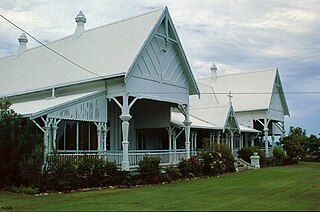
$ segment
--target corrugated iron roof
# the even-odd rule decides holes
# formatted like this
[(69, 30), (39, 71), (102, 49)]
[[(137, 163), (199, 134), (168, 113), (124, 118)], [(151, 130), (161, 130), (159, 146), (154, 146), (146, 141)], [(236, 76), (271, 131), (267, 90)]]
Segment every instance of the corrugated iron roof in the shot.
[(64, 59), (46, 48), (42, 46), (26, 50), (20, 56), (13, 55), (0, 59), (0, 97), (33, 91), (57, 86), (71, 84), (82, 81), (86, 81), (113, 76), (125, 75), (132, 64), (136, 56), (151, 32), (155, 24), (165, 9), (161, 9), (120, 21), (83, 32), (80, 37), (69, 36), (51, 43), (47, 44), (47, 46), (88, 70), (96, 74), (89, 73)]
[(17, 103), (12, 104), (10, 108), (24, 117), (31, 117), (42, 112), (53, 109), (64, 104), (79, 100), (80, 99), (100, 93), (102, 92), (100, 91), (96, 91), (92, 92), (89, 92), (85, 93), (62, 96), (55, 98), (48, 98), (44, 99), (27, 101), (23, 102)]
[[(232, 104), (236, 112), (240, 111), (244, 111), (267, 110), (269, 107), (272, 95), (274, 85), (276, 81), (276, 77), (278, 74), (277, 68), (261, 71), (242, 73), (222, 76), (218, 76), (214, 82), (210, 78), (198, 79), (197, 81), (201, 91), (201, 97), (199, 101), (192, 97), (191, 98), (191, 107), (209, 106), (226, 105), (228, 104), (228, 93), (231, 92), (232, 96)], [(285, 115), (289, 114), (285, 98), (283, 104), (284, 102)]]

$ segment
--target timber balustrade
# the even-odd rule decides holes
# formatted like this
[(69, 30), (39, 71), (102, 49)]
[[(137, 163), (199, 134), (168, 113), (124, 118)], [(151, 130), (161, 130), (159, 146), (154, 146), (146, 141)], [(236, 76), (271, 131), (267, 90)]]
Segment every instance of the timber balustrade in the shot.
[[(179, 149), (175, 151), (163, 150), (129, 150), (129, 164), (130, 168), (138, 168), (138, 162), (147, 156), (152, 157), (159, 157), (161, 160), (160, 165), (165, 165), (176, 164), (184, 158), (186, 160), (187, 154), (186, 149)], [(79, 151), (69, 150), (64, 151), (58, 151), (54, 154), (52, 153), (47, 156), (48, 161), (52, 160), (53, 157), (58, 157), (62, 160), (66, 158), (71, 158), (74, 160), (78, 160), (82, 157), (86, 156), (87, 157), (98, 158), (96, 157), (104, 158), (111, 162), (115, 162), (118, 167), (121, 167), (122, 159), (122, 150), (116, 151), (105, 151), (87, 150)]]

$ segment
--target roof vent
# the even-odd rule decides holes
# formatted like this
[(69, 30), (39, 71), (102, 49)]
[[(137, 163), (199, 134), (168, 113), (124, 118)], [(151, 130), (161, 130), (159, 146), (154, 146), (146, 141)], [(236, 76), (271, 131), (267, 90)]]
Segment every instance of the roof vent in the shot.
[(18, 40), (20, 44), (17, 52), (18, 57), (20, 55), (26, 50), (27, 46), (26, 47), (28, 40), (25, 34), (26, 33), (22, 33)]
[(217, 68), (215, 64), (213, 62), (210, 68), (211, 74), (211, 80), (215, 81), (217, 77)]
[(78, 37), (85, 31), (84, 24), (86, 23), (86, 19), (82, 11), (81, 10), (77, 16), (76, 16), (75, 20), (77, 24), (74, 35), (77, 37)]

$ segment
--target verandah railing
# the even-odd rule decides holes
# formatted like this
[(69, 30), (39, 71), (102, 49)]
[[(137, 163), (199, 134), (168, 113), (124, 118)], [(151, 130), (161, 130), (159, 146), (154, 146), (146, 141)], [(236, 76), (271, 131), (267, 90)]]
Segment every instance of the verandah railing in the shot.
[[(129, 155), (129, 164), (130, 168), (134, 168), (138, 167), (138, 162), (147, 156), (154, 157), (159, 157), (161, 160), (159, 165), (165, 165), (176, 164), (180, 161), (187, 156), (186, 151), (187, 150), (181, 149), (175, 151), (163, 150), (129, 150), (128, 157)], [(81, 151), (68, 150), (64, 151), (57, 151), (55, 155), (52, 153), (48, 155), (49, 162), (54, 156), (63, 159), (68, 158), (72, 158), (73, 160), (77, 160), (85, 156), (95, 158), (99, 157), (104, 158), (111, 162), (115, 162), (117, 166), (121, 167), (122, 159), (122, 151), (98, 151), (94, 150), (88, 151)]]

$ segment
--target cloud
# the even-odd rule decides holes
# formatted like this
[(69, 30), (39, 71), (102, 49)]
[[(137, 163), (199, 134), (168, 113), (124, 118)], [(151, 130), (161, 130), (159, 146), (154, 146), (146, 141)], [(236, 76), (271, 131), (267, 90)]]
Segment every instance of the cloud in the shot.
[[(210, 67), (213, 61), (218, 66), (218, 74), (224, 74), (278, 67), (286, 91), (320, 91), (319, 85), (320, 55), (320, 37), (319, 33), (320, 19), (320, 3), (316, 0), (301, 0), (291, 1), (287, 0), (255, 1), (240, 0), (236, 1), (212, 0), (164, 0), (160, 1), (148, 0), (120, 0), (116, 1), (110, 0), (93, 0), (89, 2), (84, 0), (75, 1), (54, 0), (0, 0), (0, 13), (5, 16), (42, 41), (53, 41), (73, 33), (75, 28), (75, 17), (81, 9), (87, 17), (86, 29), (88, 29), (132, 16), (167, 5), (176, 27), (181, 41), (193, 71), (196, 77), (208, 76)], [(310, 96), (287, 96), (289, 107), (292, 111), (291, 120), (305, 124), (313, 131), (317, 128), (307, 122), (309, 121), (316, 123), (316, 119), (320, 120), (318, 109), (309, 105), (309, 101), (314, 105), (320, 105), (320, 97)], [(0, 18), (0, 57), (16, 52), (18, 45), (18, 38), (21, 32)], [(29, 38), (28, 47), (40, 45)], [(303, 118), (303, 114), (310, 118)], [(303, 110), (308, 107), (308, 111)]]

